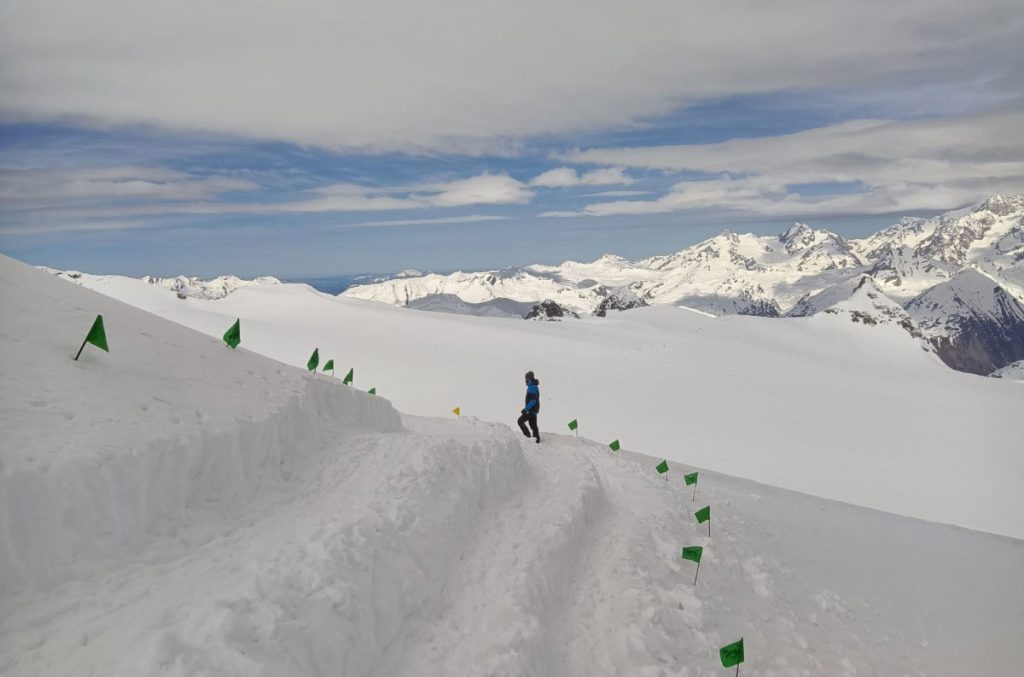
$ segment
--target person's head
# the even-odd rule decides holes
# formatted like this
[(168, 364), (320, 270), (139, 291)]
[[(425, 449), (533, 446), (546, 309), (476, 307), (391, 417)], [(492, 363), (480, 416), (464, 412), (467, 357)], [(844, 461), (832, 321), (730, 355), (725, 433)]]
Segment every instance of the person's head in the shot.
[(531, 371), (527, 371), (525, 375), (525, 380), (527, 384), (531, 384), (535, 379), (534, 374), (535, 373)]

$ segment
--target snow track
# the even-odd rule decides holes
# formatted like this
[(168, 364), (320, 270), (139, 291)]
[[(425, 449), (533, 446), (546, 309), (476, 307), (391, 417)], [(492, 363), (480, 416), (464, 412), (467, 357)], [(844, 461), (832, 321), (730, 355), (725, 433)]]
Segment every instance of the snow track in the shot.
[[(629, 675), (690, 677), (719, 675), (718, 647), (744, 636), (749, 671), (764, 676), (1010, 674), (1023, 662), (1024, 542), (847, 505), (702, 471), (695, 504), (675, 460), (666, 479), (653, 471), (658, 459), (610, 450), (591, 441), (549, 434), (539, 446), (503, 424), (402, 417), (384, 400), (219, 342), (0, 258), (2, 303), (0, 425), (0, 676), (105, 677), (167, 676), (352, 677)], [(108, 319), (112, 351), (71, 366), (67, 350), (99, 311)], [(685, 545), (705, 545), (699, 583), (678, 550)], [(692, 519), (695, 508), (712, 505), (713, 540)]]

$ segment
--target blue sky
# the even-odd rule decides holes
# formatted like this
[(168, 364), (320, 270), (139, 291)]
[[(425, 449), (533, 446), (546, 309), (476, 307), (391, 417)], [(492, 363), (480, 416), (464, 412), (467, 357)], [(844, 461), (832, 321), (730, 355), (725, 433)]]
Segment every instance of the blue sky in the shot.
[[(857, 238), (906, 215), (928, 215), (976, 202), (992, 192), (1024, 192), (1023, 23), (1009, 2), (984, 2), (968, 11), (953, 2), (864, 3), (858, 9), (795, 1), (772, 12), (734, 1), (709, 10), (700, 3), (655, 2), (641, 11), (610, 2), (605, 15), (580, 18), (575, 0), (555, 10), (527, 1), (510, 29), (503, 4), (440, 2), (431, 14), (406, 2), (381, 3), (403, 9), (397, 27), (384, 7), (352, 5), (335, 16), (336, 3), (304, 2), (248, 8), (247, 25), (264, 39), (239, 38), (238, 16), (185, 3), (154, 18), (103, 0), (85, 22), (40, 6), (4, 9), (0, 21), (0, 136), (0, 251), (31, 263), (103, 273), (312, 277), (417, 268), (444, 271), (592, 259), (608, 251), (633, 258), (680, 249), (724, 229), (777, 234), (796, 219)], [(673, 18), (681, 27), (701, 22), (725, 26), (718, 35), (666, 28)], [(304, 20), (305, 12), (342, 32), (361, 22), (348, 41)]]

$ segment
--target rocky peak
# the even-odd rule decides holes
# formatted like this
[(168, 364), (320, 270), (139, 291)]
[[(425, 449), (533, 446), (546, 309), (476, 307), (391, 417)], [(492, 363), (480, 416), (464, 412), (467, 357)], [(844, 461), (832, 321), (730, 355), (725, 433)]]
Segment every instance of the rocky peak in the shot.
[(1010, 195), (996, 194), (984, 201), (974, 212), (988, 211), (997, 216), (1006, 216), (1018, 211), (1024, 211), (1024, 195)]

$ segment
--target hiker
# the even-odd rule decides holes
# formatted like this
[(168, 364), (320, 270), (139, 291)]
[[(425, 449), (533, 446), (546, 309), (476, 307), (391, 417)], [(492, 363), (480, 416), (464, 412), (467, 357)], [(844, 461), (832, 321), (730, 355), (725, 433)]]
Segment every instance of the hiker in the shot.
[[(539, 380), (535, 379), (533, 371), (530, 371), (525, 374), (525, 381), (527, 388), (525, 399), (525, 407), (517, 422), (524, 436), (529, 437), (534, 436), (536, 443), (540, 443), (540, 438), (537, 420), (537, 416), (539, 412)], [(526, 424), (528, 422), (531, 430), (528, 430)]]

